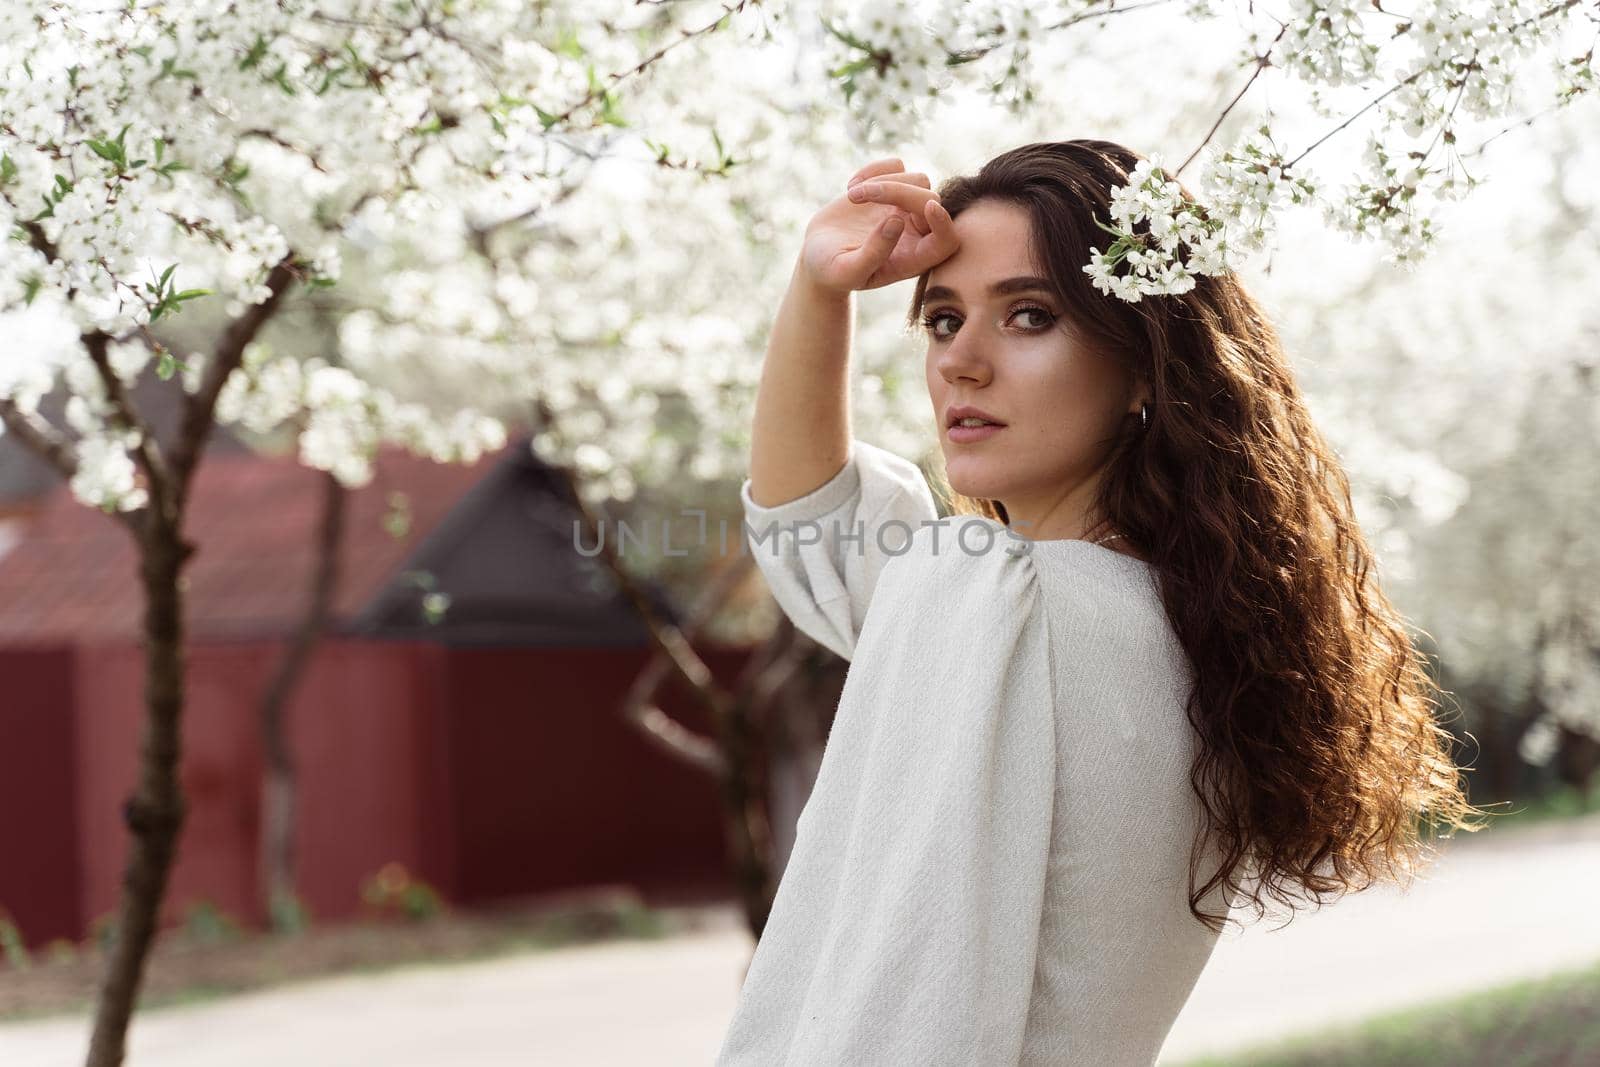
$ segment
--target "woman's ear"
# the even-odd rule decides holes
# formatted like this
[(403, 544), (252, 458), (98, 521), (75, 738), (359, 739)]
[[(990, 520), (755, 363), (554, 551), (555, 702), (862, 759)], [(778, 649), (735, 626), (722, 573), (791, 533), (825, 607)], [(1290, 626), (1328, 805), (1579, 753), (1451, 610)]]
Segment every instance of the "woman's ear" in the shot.
[(1132, 377), (1130, 388), (1130, 399), (1128, 409), (1129, 414), (1137, 416), (1140, 412), (1141, 405), (1145, 403), (1153, 404), (1153, 390), (1148, 380), (1142, 375), (1135, 373)]

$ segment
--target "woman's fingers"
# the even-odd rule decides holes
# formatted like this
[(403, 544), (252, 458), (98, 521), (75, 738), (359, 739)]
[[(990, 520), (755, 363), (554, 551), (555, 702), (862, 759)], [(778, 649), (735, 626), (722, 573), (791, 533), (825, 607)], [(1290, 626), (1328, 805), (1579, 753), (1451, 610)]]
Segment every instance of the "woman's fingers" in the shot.
[[(919, 235), (926, 235), (931, 231), (923, 208), (929, 199), (937, 199), (937, 194), (924, 185), (907, 182), (874, 179), (850, 188), (846, 197), (853, 203), (863, 205), (876, 203), (894, 207), (907, 213), (912, 226)], [(924, 175), (914, 175), (925, 179)]]
[(924, 205), (924, 218), (933, 239), (941, 244), (949, 244), (951, 251), (959, 243), (952, 218), (938, 198), (929, 198)]
[(897, 157), (889, 157), (869, 162), (852, 175), (847, 183), (847, 187), (872, 177), (886, 174), (899, 172), (903, 170), (903, 162)]
[(847, 186), (847, 190), (853, 188), (867, 180), (875, 182), (898, 182), (920, 186), (925, 189), (931, 189), (931, 181), (925, 172), (896, 171), (888, 173), (873, 175), (866, 179), (853, 178)]
[(877, 179), (863, 182), (849, 188), (846, 196), (854, 203), (883, 203), (905, 210), (914, 217), (922, 217), (925, 202), (931, 198), (937, 198), (938, 194), (923, 185), (908, 182)]
[(874, 274), (887, 261), (898, 243), (905, 228), (906, 217), (898, 212), (893, 212), (877, 225), (862, 244), (855, 249), (839, 254), (838, 262), (857, 285)]
[(929, 231), (917, 241), (909, 254), (909, 262), (906, 269), (909, 274), (920, 274), (947, 258), (959, 247), (959, 241), (952, 218), (937, 199), (931, 199), (925, 202), (925, 221)]

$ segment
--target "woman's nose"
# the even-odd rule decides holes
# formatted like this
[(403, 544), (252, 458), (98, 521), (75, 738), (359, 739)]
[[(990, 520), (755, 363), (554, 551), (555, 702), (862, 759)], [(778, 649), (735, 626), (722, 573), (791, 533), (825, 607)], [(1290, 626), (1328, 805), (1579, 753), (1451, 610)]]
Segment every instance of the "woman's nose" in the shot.
[(936, 369), (947, 382), (965, 380), (981, 384), (988, 381), (990, 374), (989, 362), (970, 330), (964, 329), (936, 356)]

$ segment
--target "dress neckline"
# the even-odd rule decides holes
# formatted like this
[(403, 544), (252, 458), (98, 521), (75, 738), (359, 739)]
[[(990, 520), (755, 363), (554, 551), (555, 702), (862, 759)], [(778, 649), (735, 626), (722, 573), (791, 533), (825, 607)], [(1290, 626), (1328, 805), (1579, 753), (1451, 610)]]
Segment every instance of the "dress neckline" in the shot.
[(1150, 569), (1155, 565), (1149, 562), (1088, 540), (1075, 538), (1029, 540), (1035, 551), (1042, 547), (1049, 551), (1065, 551), (1064, 546), (1083, 546), (1071, 550), (1079, 553), (1088, 558), (1098, 558), (1116, 562), (1122, 566)]
[[(1008, 526), (988, 516), (973, 516), (997, 527), (1000, 531), (1032, 546), (1029, 551), (1037, 551), (1042, 547), (1046, 552), (1079, 555), (1086, 561), (1099, 560), (1130, 570), (1155, 571), (1155, 565), (1149, 562), (1094, 542), (1079, 538), (1033, 539), (1016, 533)], [(1070, 548), (1064, 546), (1082, 546)]]

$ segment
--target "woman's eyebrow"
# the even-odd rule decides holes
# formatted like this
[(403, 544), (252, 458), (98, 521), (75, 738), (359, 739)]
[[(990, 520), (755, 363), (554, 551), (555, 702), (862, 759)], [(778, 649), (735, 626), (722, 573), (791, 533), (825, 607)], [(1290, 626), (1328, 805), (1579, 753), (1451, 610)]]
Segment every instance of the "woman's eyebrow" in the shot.
[[(990, 295), (1003, 295), (1034, 291), (1050, 293), (1054, 290), (1048, 279), (1034, 276), (1018, 276), (999, 281), (990, 286)], [(944, 299), (959, 299), (958, 294), (952, 289), (943, 285), (928, 287), (924, 293), (924, 301)]]

